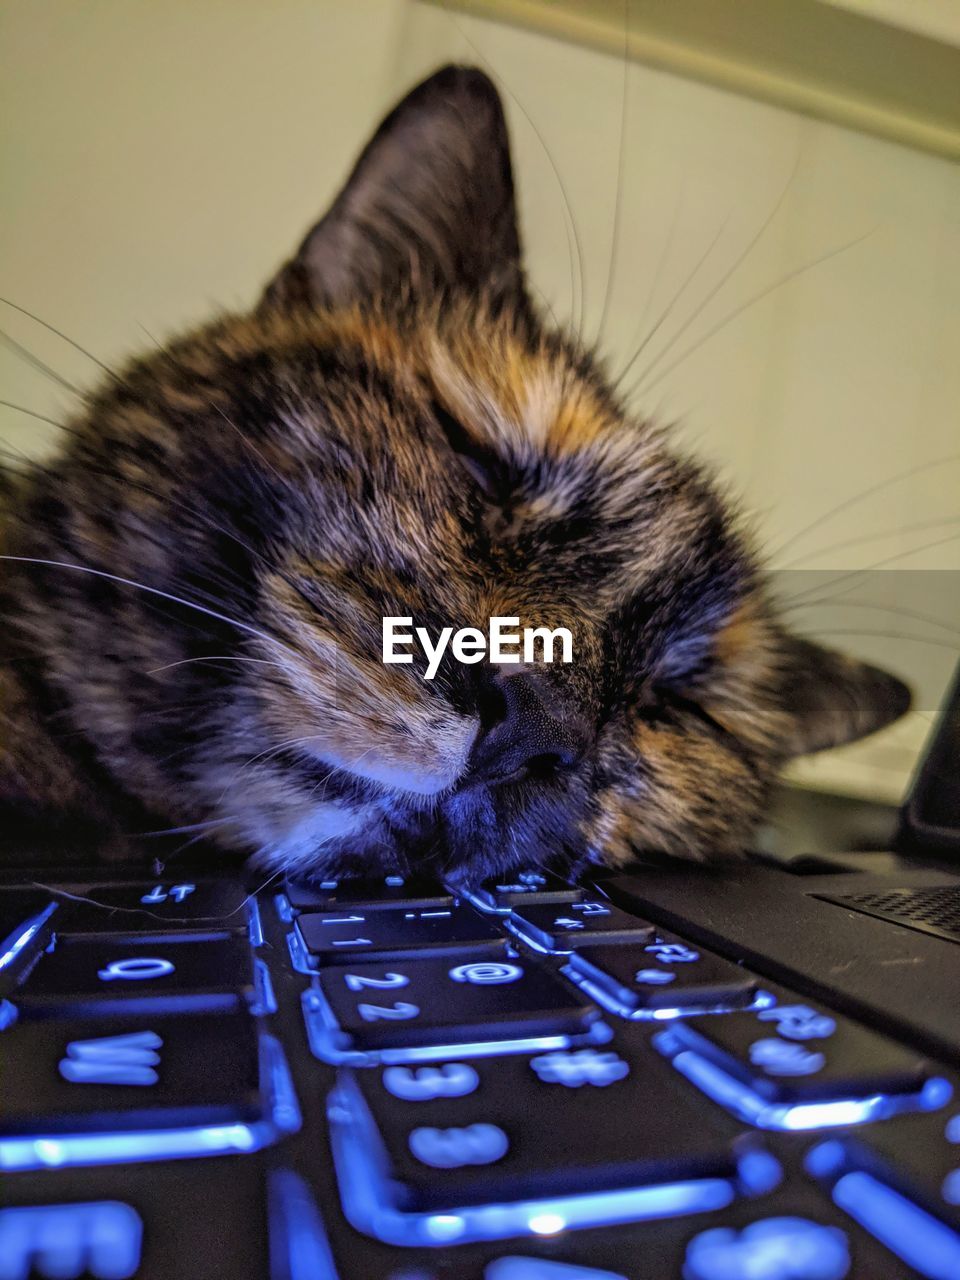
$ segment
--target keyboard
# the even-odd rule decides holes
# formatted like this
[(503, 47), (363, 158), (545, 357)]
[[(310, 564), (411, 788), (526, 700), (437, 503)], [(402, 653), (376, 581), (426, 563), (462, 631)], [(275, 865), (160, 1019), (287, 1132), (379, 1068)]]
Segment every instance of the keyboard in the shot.
[(650, 908), (641, 877), (613, 876), (574, 885), (534, 869), (465, 894), (422, 879), (277, 884), (252, 895), (241, 878), (28, 880), (0, 889), (0, 1280), (790, 1280), (956, 1280), (960, 1275), (960, 1094), (953, 1060), (778, 980), (758, 955), (744, 957)]

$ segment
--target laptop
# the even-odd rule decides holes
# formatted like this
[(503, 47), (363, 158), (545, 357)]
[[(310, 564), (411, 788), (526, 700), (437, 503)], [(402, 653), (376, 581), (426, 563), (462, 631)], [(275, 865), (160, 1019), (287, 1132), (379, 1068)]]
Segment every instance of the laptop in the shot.
[(720, 869), (651, 862), (572, 885), (534, 866), (464, 893), (421, 878), (259, 885), (196, 860), (144, 872), (7, 869), (0, 891), (0, 1280), (789, 1280), (956, 1280), (960, 1275), (960, 956), (960, 672), (899, 819), (877, 851), (809, 850), (786, 858), (765, 854)]

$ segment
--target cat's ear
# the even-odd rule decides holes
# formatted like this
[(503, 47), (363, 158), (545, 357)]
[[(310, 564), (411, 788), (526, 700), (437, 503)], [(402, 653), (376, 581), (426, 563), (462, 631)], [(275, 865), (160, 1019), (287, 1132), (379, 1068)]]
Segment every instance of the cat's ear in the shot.
[(454, 287), (486, 292), (494, 302), (526, 306), (507, 129), (500, 99), (490, 79), (479, 70), (450, 65), (421, 83), (384, 119), (325, 217), (311, 230), (297, 252), (266, 289), (260, 307), (339, 306), (377, 297), (425, 296)]
[(897, 678), (875, 667), (796, 637), (784, 637), (781, 697), (792, 723), (788, 746), (791, 754), (798, 755), (844, 744), (872, 733), (899, 718), (910, 708), (911, 691)]

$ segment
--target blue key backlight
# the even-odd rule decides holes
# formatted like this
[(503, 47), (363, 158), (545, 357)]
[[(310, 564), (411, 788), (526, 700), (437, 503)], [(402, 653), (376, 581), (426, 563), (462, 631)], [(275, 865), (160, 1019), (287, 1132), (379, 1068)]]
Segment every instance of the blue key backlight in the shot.
[(510, 1146), (507, 1136), (499, 1126), (481, 1122), (462, 1127), (441, 1128), (433, 1127), (422, 1127), (412, 1130), (408, 1137), (409, 1150), (420, 1163), (436, 1169), (451, 1169), (477, 1165), (489, 1165), (503, 1158)]
[(121, 981), (138, 981), (155, 979), (172, 975), (175, 971), (175, 965), (167, 959), (157, 957), (132, 957), (111, 962), (98, 972), (98, 977), (102, 982)]
[(768, 1075), (776, 1077), (806, 1077), (820, 1072), (826, 1065), (826, 1057), (818, 1051), (806, 1049), (801, 1045), (771, 1037), (757, 1040), (750, 1045), (748, 1053), (750, 1062), (759, 1067)]
[(893, 1253), (929, 1280), (955, 1280), (960, 1274), (960, 1235), (893, 1189), (866, 1172), (856, 1170), (842, 1175), (834, 1185), (832, 1191), (834, 1202)]
[(682, 1276), (686, 1280), (843, 1280), (849, 1273), (851, 1262), (846, 1236), (841, 1230), (802, 1218), (781, 1217), (759, 1220), (740, 1231), (723, 1227), (706, 1230), (694, 1237), (688, 1245)]
[(429, 1101), (438, 1098), (463, 1097), (473, 1093), (479, 1086), (479, 1076), (475, 1069), (465, 1063), (447, 1063), (437, 1066), (425, 1066), (417, 1068), (402, 1066), (391, 1066), (384, 1070), (382, 1078), (384, 1086), (394, 1097), (407, 1101)]
[(589, 1048), (575, 1051), (555, 1052), (533, 1058), (529, 1066), (543, 1083), (555, 1083), (570, 1088), (578, 1088), (586, 1084), (602, 1088), (625, 1078), (629, 1072), (629, 1065), (614, 1052), (602, 1052)]
[(454, 982), (476, 985), (501, 985), (511, 983), (521, 978), (524, 972), (520, 965), (494, 961), (480, 961), (466, 964), (452, 968), (449, 972), (449, 976)]
[(69, 1083), (147, 1087), (158, 1084), (159, 1076), (157, 1070), (161, 1060), (162, 1039), (153, 1031), (146, 1030), (138, 1032), (71, 1042), (67, 1044), (64, 1057), (58, 1065), (59, 1075)]
[(780, 1036), (791, 1040), (822, 1039), (830, 1037), (835, 1033), (837, 1024), (833, 1018), (803, 1005), (776, 1005), (758, 1014), (758, 1021), (774, 1023)]
[(46, 1280), (80, 1280), (91, 1276), (95, 1280), (129, 1280), (139, 1268), (143, 1233), (141, 1218), (131, 1206), (117, 1201), (96, 1202), (0, 1208), (0, 1276), (13, 1280), (33, 1276)]

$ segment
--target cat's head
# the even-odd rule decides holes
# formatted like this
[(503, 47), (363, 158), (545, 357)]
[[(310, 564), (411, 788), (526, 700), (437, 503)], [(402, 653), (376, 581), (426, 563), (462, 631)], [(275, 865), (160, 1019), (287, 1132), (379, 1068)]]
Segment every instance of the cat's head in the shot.
[[(623, 862), (644, 848), (701, 860), (742, 850), (785, 759), (870, 732), (906, 709), (905, 689), (891, 677), (787, 635), (770, 602), (749, 542), (708, 474), (673, 451), (660, 430), (625, 410), (595, 359), (538, 314), (523, 280), (506, 125), (495, 89), (480, 71), (449, 67), (419, 86), (384, 120), (331, 209), (274, 279), (253, 315), (226, 319), (137, 364), (102, 392), (79, 441), (51, 474), (40, 553), (149, 585), (153, 593), (88, 575), (47, 572), (47, 593), (56, 590), (63, 634), (46, 646), (59, 655), (57, 681), (102, 762), (143, 800), (185, 822), (206, 822), (223, 842), (314, 874), (420, 866), (472, 877), (524, 863)], [(383, 663), (383, 618), (402, 616), (436, 636), (444, 627), (487, 630), (492, 616), (571, 633), (572, 662), (459, 662), (448, 647), (432, 680), (419, 644), (410, 664)], [(174, 607), (158, 590), (205, 608)]]

